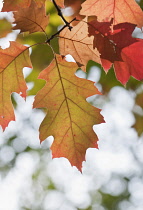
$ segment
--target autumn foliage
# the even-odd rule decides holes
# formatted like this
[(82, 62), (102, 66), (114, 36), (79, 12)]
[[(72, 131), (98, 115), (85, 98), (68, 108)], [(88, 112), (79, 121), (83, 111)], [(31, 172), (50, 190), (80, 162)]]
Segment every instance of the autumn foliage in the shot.
[[(104, 119), (100, 113), (101, 110), (93, 106), (86, 101), (87, 97), (97, 94), (101, 94), (90, 80), (78, 78), (75, 73), (79, 67), (86, 72), (87, 63), (91, 60), (99, 64), (107, 73), (113, 66), (116, 77), (124, 86), (131, 76), (138, 80), (143, 80), (143, 40), (138, 38), (133, 38), (132, 33), (136, 27), (143, 28), (143, 13), (141, 9), (134, 0), (79, 0), (75, 1), (65, 0), (53, 0), (52, 2), (48, 0), (4, 0), (2, 12), (6, 12), (13, 11), (14, 19), (13, 24), (15, 24), (11, 30), (5, 19), (0, 21), (8, 26), (0, 32), (1, 38), (12, 30), (20, 30), (20, 34), (16, 41), (10, 42), (9, 48), (4, 49), (0, 49), (0, 124), (4, 131), (10, 121), (15, 120), (14, 111), (11, 98), (11, 94), (15, 92), (19, 93), (22, 97), (26, 98), (26, 94), (27, 86), (22, 71), (24, 67), (33, 68), (36, 72), (36, 59), (33, 57), (37, 55), (35, 49), (42, 46), (49, 50), (47, 54), (40, 54), (36, 57), (45, 56), (46, 64), (39, 64), (40, 73), (38, 77), (39, 80), (45, 80), (46, 84), (37, 93), (33, 104), (33, 108), (47, 108), (47, 113), (39, 128), (40, 136), (40, 142), (44, 141), (47, 137), (54, 136), (54, 141), (51, 147), (53, 158), (60, 157), (65, 157), (70, 161), (71, 165), (76, 166), (81, 172), (82, 163), (85, 159), (85, 153), (88, 148), (98, 148), (98, 139), (93, 130), (93, 125), (103, 123)], [(52, 4), (61, 19), (57, 25), (61, 26), (59, 30), (48, 34), (48, 29), (53, 15), (49, 13)], [(67, 6), (73, 9), (71, 16), (65, 18), (62, 12)], [(38, 32), (42, 41), (33, 43), (31, 34), (35, 34), (35, 38)], [(27, 38), (28, 47), (22, 43), (21, 33), (24, 33)], [(68, 62), (65, 57), (69, 54), (74, 58), (76, 62)], [(59, 50), (55, 49), (56, 41), (58, 37), (59, 43)], [(29, 48), (31, 48), (35, 54), (29, 55)], [(41, 65), (44, 70), (40, 69)]]

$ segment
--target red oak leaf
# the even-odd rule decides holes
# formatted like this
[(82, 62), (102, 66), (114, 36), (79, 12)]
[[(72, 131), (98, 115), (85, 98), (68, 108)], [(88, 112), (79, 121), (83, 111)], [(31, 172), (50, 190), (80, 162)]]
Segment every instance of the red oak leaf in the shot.
[(128, 23), (123, 23), (115, 25), (111, 28), (112, 22), (98, 22), (97, 20), (93, 20), (88, 23), (89, 25), (89, 36), (94, 36), (94, 40), (93, 42), (94, 48), (97, 48), (100, 53), (101, 61), (103, 67), (105, 71), (108, 71), (113, 63), (114, 63), (115, 70), (117, 78), (121, 83), (125, 84), (128, 80), (131, 75), (137, 79), (139, 80), (143, 79), (143, 63), (141, 59), (143, 55), (143, 51), (142, 44), (143, 46), (143, 41), (132, 37), (131, 35), (136, 25)]
[(126, 84), (126, 83), (131, 75), (132, 76), (138, 80), (142, 80), (143, 78), (143, 40), (137, 40), (139, 41), (126, 47), (122, 49), (121, 55), (123, 60), (124, 61), (115, 61), (114, 64), (115, 72), (118, 80), (122, 82), (120, 83)]
[(54, 137), (54, 141), (51, 147), (53, 158), (60, 157), (66, 157), (70, 161), (71, 165), (76, 166), (81, 172), (82, 163), (85, 159), (85, 155), (86, 151), (89, 147), (94, 148), (98, 148), (97, 141), (97, 137), (93, 130), (93, 125), (98, 124), (104, 122), (103, 118), (100, 113), (100, 110), (94, 107), (88, 103), (85, 99), (90, 96), (94, 94), (100, 94), (100, 93), (91, 81), (79, 78), (75, 76), (75, 72), (78, 68), (77, 64), (72, 62), (67, 62), (61, 55), (56, 55), (55, 59), (52, 62), (47, 68), (40, 73), (39, 78), (46, 80), (47, 82), (43, 89), (39, 91), (35, 98), (34, 104), (34, 108), (46, 107), (48, 110), (48, 112), (40, 127), (40, 138), (41, 142), (45, 140), (48, 136), (52, 135)]

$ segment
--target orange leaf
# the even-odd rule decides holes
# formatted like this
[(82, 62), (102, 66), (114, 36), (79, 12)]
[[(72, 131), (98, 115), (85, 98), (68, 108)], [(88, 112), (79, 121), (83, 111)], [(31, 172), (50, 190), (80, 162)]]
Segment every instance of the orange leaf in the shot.
[(90, 16), (94, 15), (97, 16), (99, 22), (100, 21), (110, 21), (113, 17), (114, 21), (113, 24), (124, 23), (122, 22), (127, 22), (135, 24), (139, 27), (141, 28), (143, 25), (143, 13), (141, 9), (135, 1), (135, 0), (92, 0), (86, 0), (82, 5), (82, 9), (80, 13), (82, 15)]
[(100, 94), (93, 82), (83, 79), (78, 78), (75, 76), (75, 72), (78, 67), (76, 63), (68, 62), (61, 56), (57, 54), (55, 58), (52, 62), (47, 68), (40, 73), (39, 78), (46, 80), (47, 82), (44, 88), (38, 92), (35, 98), (34, 104), (34, 108), (46, 107), (48, 110), (48, 112), (40, 127), (40, 138), (41, 142), (51, 135), (54, 136), (54, 141), (51, 147), (53, 158), (60, 157), (65, 157), (70, 161), (71, 165), (75, 166), (81, 171), (82, 163), (85, 159), (85, 155), (86, 151), (89, 147), (93, 148), (97, 148), (97, 137), (92, 128), (94, 124), (98, 124), (103, 122), (103, 118), (100, 114), (100, 110), (94, 107), (87, 103), (85, 99), (90, 96), (94, 94)]
[(72, 31), (69, 31), (68, 28), (65, 28), (60, 34), (59, 45), (60, 49), (60, 53), (63, 55), (71, 54), (76, 61), (83, 70), (86, 71), (86, 65), (89, 60), (92, 60), (98, 63), (101, 63), (100, 59), (100, 55), (98, 51), (96, 51), (98, 50), (93, 48), (93, 37), (89, 37), (88, 34), (88, 27), (87, 23), (83, 22), (79, 22), (79, 24), (78, 24), (72, 28)]
[[(22, 7), (22, 8), (26, 8), (30, 6), (32, 0), (4, 0), (4, 6), (3, 4), (2, 12), (17, 11)], [(34, 0), (39, 8), (40, 7), (45, 3), (45, 0)]]
[(55, 0), (56, 4), (62, 8), (64, 8), (64, 0)]
[(31, 33), (36, 32), (40, 32), (45, 30), (46, 26), (47, 26), (49, 21), (49, 17), (47, 15), (46, 17), (45, 8), (44, 4), (41, 8), (38, 8), (37, 4), (33, 1), (32, 0), (30, 7), (26, 8), (20, 8), (19, 11), (14, 12), (15, 23), (18, 24), (12, 28), (15, 29), (20, 29), (22, 33), (23, 32), (29, 31)]
[(10, 47), (6, 49), (0, 49), (0, 125), (2, 126), (3, 130), (7, 127), (10, 121), (15, 120), (15, 118), (12, 104), (11, 99), (10, 97), (12, 92), (15, 92), (20, 93), (21, 96), (25, 98), (26, 97), (26, 93), (27, 87), (22, 73), (22, 69), (25, 67), (31, 67), (31, 64), (29, 56), (29, 52), (27, 47), (15, 42), (11, 42)]
[(42, 7), (44, 5), (45, 7), (45, 1), (47, 0), (34, 0), (36, 3), (38, 7)]

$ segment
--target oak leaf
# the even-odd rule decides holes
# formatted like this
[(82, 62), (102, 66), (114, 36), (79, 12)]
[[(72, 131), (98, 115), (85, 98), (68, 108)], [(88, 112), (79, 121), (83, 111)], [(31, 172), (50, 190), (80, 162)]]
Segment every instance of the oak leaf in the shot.
[(142, 60), (143, 52), (143, 40), (140, 40), (132, 37), (131, 35), (135, 28), (135, 25), (130, 23), (122, 23), (115, 25), (111, 28), (112, 22), (113, 21), (107, 22), (98, 22), (97, 20), (93, 20), (88, 23), (89, 27), (89, 36), (94, 36), (94, 40), (93, 42), (94, 48), (97, 48), (100, 54), (101, 62), (103, 67), (105, 71), (108, 71), (113, 63), (114, 63), (115, 72), (118, 80), (122, 83), (125, 84), (128, 80), (130, 76), (132, 76), (139, 80), (143, 80), (143, 64)]
[(89, 37), (88, 34), (88, 26), (86, 22), (82, 21), (80, 21), (77, 25), (72, 28), (72, 31), (69, 31), (68, 28), (65, 28), (60, 34), (59, 45), (61, 54), (64, 55), (70, 54), (76, 61), (81, 68), (85, 71), (86, 71), (86, 65), (89, 60), (92, 60), (98, 63), (101, 63), (100, 59), (100, 55), (98, 51), (98, 50), (93, 48), (93, 37)]
[(21, 96), (25, 98), (26, 97), (26, 93), (27, 87), (23, 76), (22, 69), (25, 67), (32, 67), (31, 64), (29, 55), (29, 51), (27, 47), (20, 44), (16, 42), (10, 42), (10, 47), (6, 49), (0, 49), (0, 125), (2, 126), (3, 130), (8, 126), (9, 122), (15, 120), (15, 118), (12, 104), (11, 99), (10, 97), (12, 92), (20, 93)]
[(15, 22), (13, 22), (17, 25), (12, 28), (15, 29), (20, 29), (22, 33), (23, 32), (27, 32), (28, 31), (29, 33), (38, 32), (44, 31), (46, 27), (48, 24), (49, 20), (49, 16), (46, 16), (45, 8), (44, 4), (40, 9), (34, 1), (32, 1), (30, 7), (26, 8), (20, 8), (19, 11), (14, 12), (14, 14)]
[(123, 61), (116, 61), (114, 62), (114, 66), (117, 78), (122, 84), (126, 84), (126, 83), (131, 75), (132, 76), (138, 80), (143, 80), (143, 60), (142, 62), (143, 54), (143, 40), (137, 40), (139, 41), (135, 43), (130, 45), (127, 47), (123, 48), (121, 54)]
[[(26, 8), (30, 6), (31, 5), (31, 1), (33, 0), (4, 0), (3, 9), (2, 7), (2, 12), (17, 11), (19, 11), (20, 8)], [(46, 0), (34, 0), (39, 8), (40, 7), (43, 5), (44, 5), (45, 1)]]
[(143, 13), (141, 9), (135, 1), (135, 0), (92, 0), (87, 0), (82, 4), (82, 8), (80, 12), (81, 15), (91, 16), (93, 15), (97, 16), (99, 22), (100, 21), (110, 21), (113, 17), (113, 24), (117, 24), (125, 22), (127, 22), (135, 24), (140, 28), (143, 26)]
[(93, 47), (98, 49), (101, 58), (114, 62), (116, 60), (122, 61), (121, 54), (121, 52), (122, 48), (126, 47), (135, 42), (137, 42), (137, 40), (133, 38), (132, 37), (131, 35), (134, 30), (136, 26), (136, 25), (128, 23), (123, 23), (115, 25), (111, 28), (112, 23), (112, 19), (110, 22), (99, 22), (95, 19), (89, 22), (88, 21), (88, 26), (89, 36), (94, 36), (93, 45)]
[(83, 79), (78, 78), (75, 76), (75, 72), (78, 68), (77, 64), (72, 62), (67, 62), (61, 55), (56, 55), (55, 59), (52, 62), (47, 68), (40, 73), (39, 78), (46, 80), (46, 84), (43, 89), (39, 91), (35, 98), (34, 104), (34, 108), (46, 107), (48, 110), (48, 112), (40, 127), (40, 139), (42, 143), (47, 137), (52, 135), (54, 137), (54, 141), (51, 147), (53, 158), (61, 157), (65, 157), (70, 161), (71, 165), (76, 166), (81, 172), (82, 161), (86, 160), (85, 159), (85, 155), (86, 151), (89, 147), (93, 148), (97, 148), (97, 137), (92, 128), (94, 124), (98, 124), (103, 122), (103, 118), (100, 114), (100, 110), (94, 107), (85, 101), (86, 98), (94, 94), (100, 94), (93, 82)]

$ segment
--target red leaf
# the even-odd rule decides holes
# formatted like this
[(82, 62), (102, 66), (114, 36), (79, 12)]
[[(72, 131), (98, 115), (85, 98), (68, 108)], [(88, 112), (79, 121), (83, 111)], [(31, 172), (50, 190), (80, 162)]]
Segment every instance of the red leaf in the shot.
[(122, 82), (123, 84), (127, 84), (126, 83), (131, 75), (135, 78), (139, 80), (142, 80), (143, 78), (143, 40), (139, 40), (139, 41), (133, 44), (128, 46), (128, 47), (123, 48), (122, 52), (121, 53), (121, 57), (122, 55), (123, 62), (119, 61), (115, 61), (114, 64), (116, 75), (118, 80)]
[(99, 56), (102, 58), (111, 61), (109, 62), (113, 62), (119, 60), (121, 61), (122, 60), (121, 56), (121, 52), (122, 48), (126, 47), (135, 42), (137, 42), (138, 41), (130, 36), (135, 28), (135, 25), (133, 24), (128, 23), (124, 23), (113, 26), (111, 29), (112, 21), (108, 22), (98, 22), (97, 20), (93, 20), (88, 23), (89, 27), (89, 36), (94, 36), (93, 47), (96, 48), (97, 48), (101, 55)]
[(115, 70), (117, 78), (121, 83), (125, 84), (128, 80), (131, 75), (137, 79), (139, 80), (143, 79), (143, 63), (141, 57), (142, 59), (143, 53), (143, 41), (132, 37), (131, 35), (135, 27), (135, 25), (134, 24), (126, 23), (116, 24), (111, 30), (112, 20), (110, 23), (106, 22), (99, 22), (96, 20), (94, 20), (89, 22), (89, 36), (94, 36), (94, 40), (93, 42), (94, 48), (97, 48), (100, 53), (101, 61), (103, 67), (105, 71), (108, 71), (113, 63), (114, 63)]

